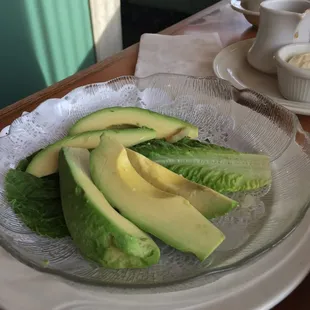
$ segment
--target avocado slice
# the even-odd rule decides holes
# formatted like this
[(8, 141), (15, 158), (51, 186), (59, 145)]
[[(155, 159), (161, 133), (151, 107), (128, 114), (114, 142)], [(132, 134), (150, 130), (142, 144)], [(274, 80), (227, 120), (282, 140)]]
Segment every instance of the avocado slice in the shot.
[(138, 268), (147, 267), (157, 263), (160, 257), (160, 253), (159, 249), (153, 240), (145, 233), (113, 209), (102, 194), (91, 181), (89, 171), (89, 150), (78, 148), (64, 148), (60, 151), (59, 162), (59, 168), (61, 196), (63, 211), (67, 226), (74, 242), (84, 256), (106, 267), (118, 269), (123, 268)]
[(27, 167), (26, 172), (38, 177), (46, 176), (54, 173), (58, 171), (58, 158), (59, 152), (62, 147), (75, 147), (89, 149), (94, 149), (100, 143), (100, 136), (104, 133), (115, 138), (123, 144), (127, 146), (132, 146), (139, 143), (150, 140), (156, 137), (156, 133), (154, 130), (146, 128), (133, 128), (131, 129), (109, 130), (103, 130), (86, 132), (73, 136), (68, 136), (46, 147), (35, 155)]
[(172, 136), (168, 137), (165, 138), (167, 142), (174, 143), (179, 142), (177, 141), (181, 140), (186, 137), (190, 137), (189, 136), (191, 128), (187, 127), (177, 130), (179, 131), (175, 133)]
[(144, 156), (129, 149), (127, 149), (127, 154), (130, 162), (136, 171), (148, 182), (159, 189), (173, 194), (182, 196), (186, 199), (201, 213), (207, 218), (209, 219), (224, 215), (238, 205), (237, 202), (205, 186), (192, 182), (160, 165), (152, 161)]
[(135, 107), (114, 107), (110, 108), (107, 108), (97, 111), (82, 118), (73, 125), (69, 131), (69, 135), (74, 135), (82, 132), (96, 130), (108, 129), (114, 126), (128, 126), (147, 127), (156, 130), (157, 134), (157, 138), (161, 138), (170, 137), (178, 133), (182, 129), (189, 128), (187, 135), (191, 138), (196, 138), (198, 135), (198, 128), (191, 124), (180, 119), (164, 115), (144, 109)]
[(126, 148), (113, 138), (103, 135), (99, 146), (93, 150), (90, 156), (90, 170), (93, 181), (98, 188), (114, 208), (144, 231), (152, 234), (163, 241), (167, 244), (181, 251), (194, 253), (201, 260), (206, 259), (219, 245), (225, 238), (223, 234), (183, 197), (174, 195), (160, 190), (149, 183), (137, 173), (131, 164), (127, 155)]

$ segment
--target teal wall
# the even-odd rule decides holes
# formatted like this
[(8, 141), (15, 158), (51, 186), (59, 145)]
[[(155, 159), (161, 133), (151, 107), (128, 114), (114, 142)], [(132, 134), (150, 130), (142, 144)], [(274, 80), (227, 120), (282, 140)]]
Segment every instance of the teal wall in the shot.
[(71, 75), (95, 62), (95, 54), (93, 44), (89, 6), (87, 0), (0, 0), (0, 108), (1, 108)]

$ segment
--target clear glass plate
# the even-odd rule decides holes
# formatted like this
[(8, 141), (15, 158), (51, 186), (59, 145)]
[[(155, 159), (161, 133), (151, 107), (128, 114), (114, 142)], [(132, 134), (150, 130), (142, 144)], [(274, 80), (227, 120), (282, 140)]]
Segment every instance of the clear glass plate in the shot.
[[(147, 78), (123, 77), (104, 83), (90, 85), (76, 89), (61, 99), (52, 99), (43, 103), (34, 111), (21, 117), (13, 122), (8, 135), (0, 139), (0, 244), (15, 257), (26, 264), (40, 270), (60, 275), (69, 279), (84, 283), (130, 287), (142, 287), (159, 286), (177, 283), (204, 274), (212, 274), (238, 267), (270, 249), (287, 236), (293, 230), (303, 217), (309, 205), (310, 139), (302, 129), (295, 115), (266, 97), (250, 90), (239, 91), (226, 82), (216, 78), (201, 78), (164, 74), (158, 74)], [(273, 177), (272, 186), (255, 192), (237, 193), (232, 196), (240, 202), (240, 207), (213, 222), (226, 234), (226, 241), (202, 264), (192, 255), (182, 253), (156, 240), (161, 249), (161, 258), (160, 263), (148, 269), (130, 270), (113, 270), (100, 267), (94, 263), (84, 260), (69, 238), (65, 238), (56, 240), (39, 236), (29, 230), (15, 215), (5, 198), (3, 187), (4, 176), (9, 168), (15, 167), (19, 160), (39, 149), (65, 136), (69, 127), (79, 118), (96, 110), (117, 105), (122, 106), (138, 106), (184, 119), (198, 126), (200, 134), (199, 139), (209, 139), (211, 142), (246, 152), (266, 153), (270, 156)], [(49, 261), (48, 267), (43, 263)]]

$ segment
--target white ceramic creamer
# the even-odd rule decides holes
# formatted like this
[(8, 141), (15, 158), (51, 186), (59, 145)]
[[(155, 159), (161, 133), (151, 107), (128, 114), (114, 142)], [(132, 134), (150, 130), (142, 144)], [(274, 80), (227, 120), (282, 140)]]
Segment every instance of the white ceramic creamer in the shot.
[(266, 73), (276, 73), (276, 67), (274, 59), (274, 53), (283, 46), (294, 43), (303, 43), (310, 42), (310, 1), (275, 0), (261, 2), (260, 11), (260, 21), (259, 28), (255, 42), (249, 50), (247, 57), (249, 63), (256, 69)]

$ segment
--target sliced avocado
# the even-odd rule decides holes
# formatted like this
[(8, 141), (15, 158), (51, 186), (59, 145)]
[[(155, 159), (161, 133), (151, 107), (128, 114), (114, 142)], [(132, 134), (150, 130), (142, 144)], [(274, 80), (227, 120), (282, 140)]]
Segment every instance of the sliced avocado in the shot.
[(160, 255), (159, 249), (152, 239), (146, 234), (112, 208), (100, 191), (96, 187), (90, 179), (89, 168), (89, 151), (85, 149), (75, 148), (65, 148), (61, 150), (59, 158), (59, 168), (62, 207), (67, 226), (74, 242), (84, 256), (99, 263), (108, 268), (140, 268), (149, 266), (158, 262)]
[(95, 148), (100, 143), (100, 136), (104, 133), (116, 139), (126, 146), (132, 146), (139, 143), (150, 140), (156, 137), (156, 133), (154, 130), (146, 128), (132, 128), (134, 129), (105, 130), (85, 132), (74, 136), (69, 136), (50, 145), (36, 154), (27, 167), (26, 172), (38, 177), (46, 176), (54, 173), (58, 171), (58, 158), (59, 152), (62, 147), (75, 147), (89, 149)]
[(146, 127), (156, 130), (157, 134), (157, 138), (163, 138), (172, 136), (180, 131), (180, 129), (186, 128), (190, 129), (187, 135), (191, 138), (196, 138), (198, 135), (198, 128), (189, 123), (176, 118), (164, 115), (140, 108), (134, 107), (113, 107), (100, 110), (84, 117), (76, 122), (69, 131), (70, 136), (86, 131), (101, 130), (116, 126), (125, 125), (129, 126)]
[(181, 196), (188, 200), (195, 208), (207, 218), (209, 219), (224, 215), (238, 205), (237, 202), (205, 186), (192, 182), (160, 165), (152, 161), (144, 156), (129, 149), (127, 149), (127, 154), (131, 164), (138, 173), (148, 182), (159, 189), (173, 194)]
[(90, 168), (91, 176), (95, 184), (104, 195), (111, 205), (119, 210), (121, 214), (137, 225), (141, 229), (152, 234), (169, 245), (181, 251), (194, 253), (201, 260), (207, 258), (219, 245), (225, 238), (223, 234), (183, 197), (174, 195), (160, 190), (149, 183), (145, 179), (140, 176), (130, 163), (125, 147), (114, 139), (105, 135), (103, 135), (99, 146), (92, 151), (90, 158)]
[(189, 136), (190, 132), (191, 129), (188, 127), (184, 128), (182, 128), (176, 133), (169, 137), (166, 137), (166, 141), (172, 143), (178, 142), (180, 140), (184, 138)]

